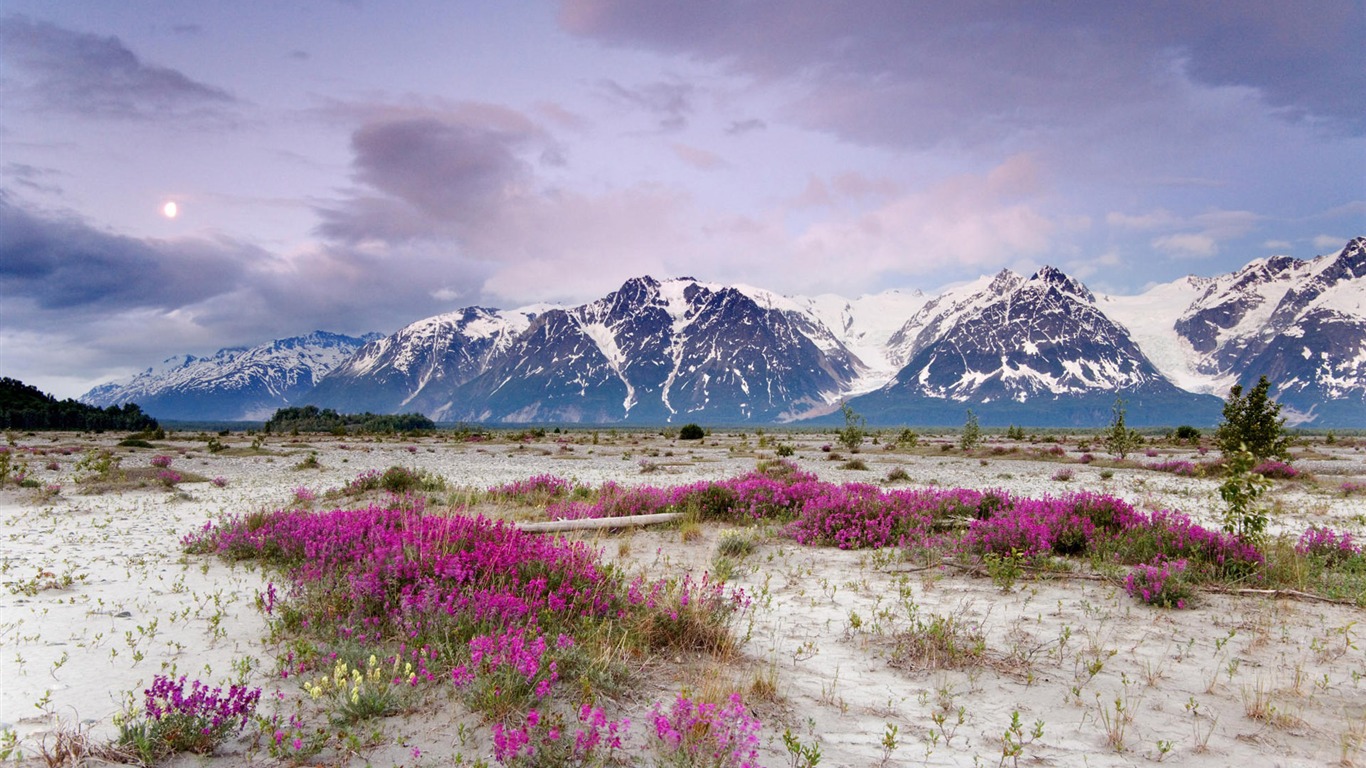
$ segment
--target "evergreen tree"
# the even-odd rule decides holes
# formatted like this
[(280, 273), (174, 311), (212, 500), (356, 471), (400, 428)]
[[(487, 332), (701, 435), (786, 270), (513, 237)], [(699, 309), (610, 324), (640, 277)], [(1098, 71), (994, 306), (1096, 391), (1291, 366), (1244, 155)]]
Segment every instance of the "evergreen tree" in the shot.
[(959, 440), (960, 448), (965, 451), (969, 451), (975, 448), (981, 442), (981, 430), (976, 416), (971, 409), (967, 409), (965, 423)]
[(1137, 431), (1127, 428), (1125, 421), (1126, 412), (1123, 399), (1117, 396), (1112, 410), (1113, 414), (1111, 423), (1105, 437), (1105, 444), (1108, 451), (1121, 460), (1125, 459), (1128, 453), (1134, 452), (1142, 444), (1143, 438)]
[(1285, 418), (1280, 417), (1280, 404), (1269, 398), (1270, 383), (1265, 376), (1261, 376), (1257, 385), (1244, 396), (1242, 385), (1234, 385), (1223, 409), (1223, 420), (1215, 434), (1215, 441), (1226, 458), (1232, 457), (1243, 448), (1259, 461), (1272, 457), (1287, 458), (1289, 438), (1284, 429)]

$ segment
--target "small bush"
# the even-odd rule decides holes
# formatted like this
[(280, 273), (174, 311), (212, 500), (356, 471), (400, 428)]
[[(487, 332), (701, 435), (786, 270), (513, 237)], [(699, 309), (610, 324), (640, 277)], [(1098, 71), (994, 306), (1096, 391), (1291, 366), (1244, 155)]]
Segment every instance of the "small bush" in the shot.
[(702, 427), (694, 423), (690, 423), (681, 427), (678, 434), (680, 440), (701, 440), (705, 438), (705, 433)]
[(864, 471), (868, 471), (868, 465), (862, 459), (854, 458), (842, 464), (841, 468), (848, 470)]
[(902, 482), (906, 482), (910, 480), (910, 476), (904, 468), (900, 467), (895, 467), (888, 471), (885, 479), (887, 483)]
[(1192, 426), (1186, 425), (1181, 425), (1176, 428), (1173, 434), (1175, 439), (1191, 442), (1193, 444), (1200, 439), (1201, 435), (1200, 430)]
[(722, 535), (718, 544), (718, 553), (723, 556), (744, 558), (754, 551), (754, 539), (748, 535), (732, 531)]

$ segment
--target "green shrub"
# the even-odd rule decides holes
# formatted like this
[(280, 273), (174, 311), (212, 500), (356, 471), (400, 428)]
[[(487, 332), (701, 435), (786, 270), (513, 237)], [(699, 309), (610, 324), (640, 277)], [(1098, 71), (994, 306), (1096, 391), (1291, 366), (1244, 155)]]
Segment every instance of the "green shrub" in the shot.
[(1241, 385), (1233, 386), (1223, 410), (1224, 421), (1220, 424), (1215, 434), (1215, 441), (1226, 458), (1231, 458), (1241, 450), (1245, 450), (1258, 460), (1275, 457), (1286, 458), (1290, 440), (1284, 429), (1285, 419), (1279, 416), (1281, 405), (1268, 397), (1270, 385), (1266, 377), (1262, 376), (1256, 386), (1244, 396)]
[(1200, 430), (1190, 425), (1182, 425), (1177, 427), (1173, 434), (1175, 439), (1187, 441), (1193, 444), (1199, 440), (1201, 436)]
[(866, 434), (866, 420), (855, 412), (846, 402), (840, 409), (845, 421), (845, 427), (838, 432), (838, 441), (852, 452), (858, 452)]
[(679, 430), (679, 440), (701, 440), (705, 437), (705, 433), (702, 427), (694, 423), (690, 423), (683, 426)]
[(959, 440), (959, 447), (965, 451), (971, 451), (981, 442), (981, 430), (976, 416), (969, 408), (966, 413), (966, 419)]

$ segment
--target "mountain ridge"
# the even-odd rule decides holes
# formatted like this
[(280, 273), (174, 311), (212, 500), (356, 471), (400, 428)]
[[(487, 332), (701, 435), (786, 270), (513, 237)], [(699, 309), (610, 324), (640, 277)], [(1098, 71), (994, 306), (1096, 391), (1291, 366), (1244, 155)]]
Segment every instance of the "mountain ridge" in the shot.
[[(1096, 295), (1079, 279), (1049, 265), (1026, 277), (1006, 269), (933, 295), (896, 289), (855, 298), (786, 296), (753, 286), (711, 283), (689, 278), (632, 277), (604, 297), (575, 306), (534, 305), (512, 310), (469, 307), (416, 321), (390, 335), (367, 337), (343, 358), (335, 345), (310, 368), (312, 387), (290, 389), (288, 403), (392, 413), (418, 411), (445, 421), (608, 423), (789, 423), (826, 417), (847, 401), (873, 423), (959, 424), (969, 406), (987, 423), (1020, 423), (1024, 417), (1076, 426), (1103, 426), (1117, 394), (1128, 400), (1131, 423), (1214, 423), (1227, 388), (1268, 374), (1292, 424), (1366, 428), (1366, 238), (1356, 238), (1339, 252), (1304, 260), (1278, 256), (1253, 260), (1237, 271), (1212, 277), (1188, 276), (1132, 296)], [(186, 386), (187, 370), (264, 356), (234, 347), (209, 358), (177, 357), (144, 372), (137, 391), (151, 396), (144, 409), (160, 418), (178, 418), (157, 411), (172, 391), (214, 413), (212, 387), (251, 387), (279, 399), (288, 375), (212, 376), (199, 388)], [(94, 387), (83, 399), (99, 405), (134, 392), (127, 385)], [(296, 364), (293, 381), (306, 379)]]

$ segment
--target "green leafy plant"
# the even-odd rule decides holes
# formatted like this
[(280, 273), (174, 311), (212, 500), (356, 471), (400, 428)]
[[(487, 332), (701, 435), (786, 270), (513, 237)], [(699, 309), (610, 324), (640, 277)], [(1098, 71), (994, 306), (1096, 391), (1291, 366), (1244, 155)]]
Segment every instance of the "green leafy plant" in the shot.
[(1280, 416), (1280, 404), (1269, 398), (1270, 383), (1263, 375), (1256, 386), (1244, 396), (1241, 385), (1233, 386), (1223, 409), (1223, 420), (1215, 434), (1215, 441), (1227, 459), (1242, 451), (1248, 451), (1257, 461), (1273, 457), (1286, 458), (1288, 454), (1289, 438), (1284, 429), (1285, 419)]
[(694, 423), (690, 423), (683, 426), (679, 429), (678, 436), (680, 440), (701, 440), (705, 437), (705, 433), (702, 427)]
[(1113, 455), (1122, 460), (1126, 458), (1129, 453), (1136, 451), (1143, 441), (1142, 437), (1137, 431), (1127, 428), (1125, 421), (1126, 410), (1122, 398), (1116, 397), (1112, 410), (1112, 419), (1105, 435), (1105, 444), (1108, 451)]
[(837, 433), (838, 442), (852, 452), (858, 451), (866, 435), (866, 420), (854, 411), (846, 402), (840, 410), (845, 422), (844, 428)]
[(1257, 505), (1257, 500), (1272, 486), (1272, 481), (1251, 471), (1258, 460), (1251, 451), (1244, 447), (1232, 453), (1227, 462), (1227, 478), (1220, 486), (1219, 493), (1226, 506), (1223, 513), (1224, 531), (1252, 541), (1259, 541), (1263, 538), (1269, 519), (1266, 509)]
[(977, 418), (970, 408), (966, 412), (966, 419), (959, 440), (959, 447), (965, 451), (969, 451), (978, 446), (982, 438), (980, 426)]

